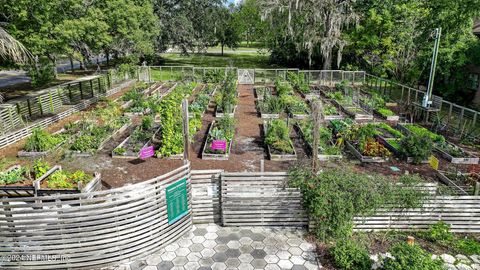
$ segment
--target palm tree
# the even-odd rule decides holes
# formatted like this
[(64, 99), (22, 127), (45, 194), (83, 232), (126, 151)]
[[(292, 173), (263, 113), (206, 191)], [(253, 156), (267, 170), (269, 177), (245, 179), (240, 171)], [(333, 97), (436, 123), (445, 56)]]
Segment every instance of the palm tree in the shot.
[(0, 25), (0, 58), (13, 60), (16, 63), (23, 64), (29, 61), (32, 57), (31, 53), (18, 41), (8, 33)]

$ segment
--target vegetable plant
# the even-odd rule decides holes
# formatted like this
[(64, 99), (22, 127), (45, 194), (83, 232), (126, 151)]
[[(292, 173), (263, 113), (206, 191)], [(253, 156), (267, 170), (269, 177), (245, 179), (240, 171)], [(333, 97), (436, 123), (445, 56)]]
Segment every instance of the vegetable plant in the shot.
[(270, 146), (271, 150), (275, 152), (278, 152), (286, 154), (294, 154), (293, 144), (290, 138), (290, 129), (285, 121), (280, 119), (275, 119), (267, 123), (267, 127), (265, 139), (265, 143)]
[(405, 137), (400, 141), (400, 151), (404, 157), (411, 157), (413, 162), (414, 163), (418, 164), (428, 159), (428, 158), (432, 153), (433, 144), (430, 137), (424, 134), (422, 135), (413, 134)]
[[(332, 129), (327, 127), (321, 126), (319, 129), (319, 139), (318, 146), (319, 154), (330, 155), (341, 155), (341, 147), (334, 138)], [(301, 131), (303, 138), (310, 148), (313, 146), (313, 122), (310, 120), (304, 119), (306, 120), (299, 121), (298, 125)]]
[(67, 136), (64, 134), (60, 134), (52, 135), (45, 131), (40, 128), (36, 128), (32, 130), (32, 135), (28, 138), (24, 147), (24, 150), (30, 152), (42, 152), (54, 149), (57, 146), (65, 140)]
[[(223, 117), (217, 120), (212, 127), (208, 135), (205, 150), (206, 153), (217, 154), (226, 154), (232, 142), (235, 132), (235, 119), (227, 116), (228, 117)], [(212, 147), (213, 140), (226, 140), (226, 151), (221, 150), (219, 149), (213, 150)]]

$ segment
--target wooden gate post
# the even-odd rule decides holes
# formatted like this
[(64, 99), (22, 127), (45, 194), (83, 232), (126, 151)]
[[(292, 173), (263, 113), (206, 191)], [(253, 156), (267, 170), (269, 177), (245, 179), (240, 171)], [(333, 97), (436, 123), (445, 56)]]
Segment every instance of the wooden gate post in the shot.
[(188, 109), (188, 100), (184, 99), (182, 103), (183, 127), (184, 147), (184, 163), (185, 165), (188, 161), (189, 157), (189, 128)]

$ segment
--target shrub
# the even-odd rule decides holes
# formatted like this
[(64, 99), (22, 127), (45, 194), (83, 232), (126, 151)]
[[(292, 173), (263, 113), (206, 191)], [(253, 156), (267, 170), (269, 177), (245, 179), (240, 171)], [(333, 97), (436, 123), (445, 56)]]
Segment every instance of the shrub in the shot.
[(416, 245), (409, 245), (406, 243), (400, 243), (395, 245), (389, 250), (391, 254), (394, 258), (385, 258), (383, 262), (383, 268), (381, 269), (388, 270), (443, 270), (443, 263), (440, 259), (432, 260), (431, 255), (427, 252), (423, 250), (420, 246)]
[(55, 79), (54, 72), (54, 67), (51, 63), (47, 63), (41, 65), (37, 67), (29, 67), (27, 71), (28, 77), (30, 77), (31, 83), (32, 86), (36, 88), (36, 87), (40, 87), (44, 86)]
[(293, 149), (292, 144), (290, 138), (290, 131), (288, 126), (286, 122), (282, 120), (276, 119), (269, 122), (266, 134), (265, 142), (269, 145), (274, 149), (279, 151), (283, 153), (292, 153)]
[(454, 247), (459, 251), (457, 252), (467, 255), (476, 255), (480, 254), (480, 242), (477, 240), (473, 238), (469, 237), (464, 237), (466, 238), (459, 239), (454, 243)]
[(432, 241), (441, 241), (445, 242), (453, 240), (454, 236), (450, 231), (450, 225), (442, 221), (440, 221), (430, 226), (428, 231), (427, 234), (427, 238)]
[(341, 269), (350, 270), (370, 270), (372, 265), (367, 249), (355, 241), (349, 239), (345, 239), (337, 242), (335, 246), (331, 249), (331, 253), (333, 257), (336, 266)]
[(413, 163), (418, 164), (425, 160), (430, 156), (432, 152), (433, 144), (429, 136), (412, 134), (412, 135), (404, 137), (400, 142), (401, 150), (403, 157), (413, 157)]
[(50, 150), (56, 147), (63, 139), (63, 135), (53, 135), (39, 128), (32, 129), (32, 135), (28, 138), (24, 147), (25, 150), (31, 152), (41, 152)]

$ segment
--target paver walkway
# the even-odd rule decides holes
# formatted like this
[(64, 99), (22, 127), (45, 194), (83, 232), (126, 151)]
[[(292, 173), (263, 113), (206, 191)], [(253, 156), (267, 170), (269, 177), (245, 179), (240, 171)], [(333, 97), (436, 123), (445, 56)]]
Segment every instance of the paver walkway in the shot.
[(314, 246), (303, 239), (305, 231), (298, 229), (246, 227), (242, 228), (232, 227), (220, 227), (213, 224), (208, 225), (194, 225), (192, 231), (184, 236), (179, 240), (169, 245), (157, 252), (143, 259), (119, 266), (115, 270), (165, 270), (170, 269), (181, 270), (251, 270), (255, 269), (278, 270), (307, 270), (320, 269), (316, 257)]

